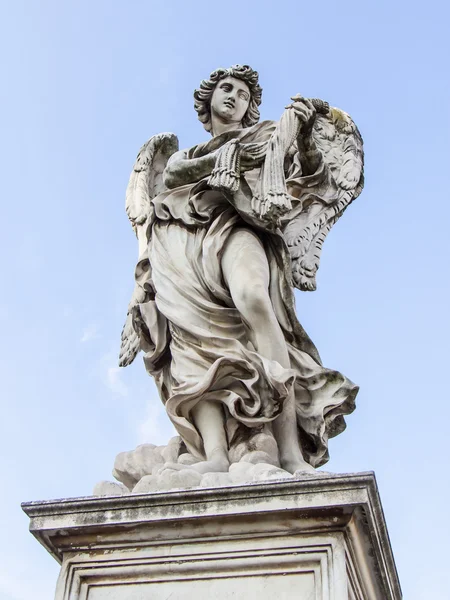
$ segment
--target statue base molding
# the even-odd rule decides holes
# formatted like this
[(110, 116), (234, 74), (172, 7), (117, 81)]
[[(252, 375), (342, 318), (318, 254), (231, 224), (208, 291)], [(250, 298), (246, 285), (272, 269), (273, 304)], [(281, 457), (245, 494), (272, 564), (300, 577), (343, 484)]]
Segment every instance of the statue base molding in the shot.
[(399, 600), (402, 596), (376, 483), (373, 473), (335, 475), (318, 473), (301, 479), (265, 482), (237, 486), (103, 497), (92, 497), (25, 503), (23, 509), (31, 519), (30, 531), (62, 565), (56, 591), (56, 600), (147, 600), (210, 598), (223, 600), (231, 598), (285, 599), (344, 600)]

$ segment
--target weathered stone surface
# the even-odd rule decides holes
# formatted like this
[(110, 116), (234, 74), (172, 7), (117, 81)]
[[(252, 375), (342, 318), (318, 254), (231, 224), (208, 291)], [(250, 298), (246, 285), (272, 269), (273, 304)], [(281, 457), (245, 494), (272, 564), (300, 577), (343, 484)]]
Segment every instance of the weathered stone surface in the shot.
[(259, 463), (254, 466), (252, 474), (252, 481), (266, 481), (273, 480), (292, 479), (292, 475), (284, 470), (280, 468), (274, 466), (270, 464)]
[(162, 449), (160, 453), (162, 458), (162, 462), (168, 463), (171, 462), (176, 463), (178, 460), (181, 444), (181, 440), (180, 436), (175, 436), (169, 440), (167, 446)]
[(279, 466), (278, 451), (278, 446), (268, 423), (263, 428), (258, 428), (254, 431), (241, 425), (234, 419), (228, 419), (227, 424), (227, 434), (229, 439), (233, 440), (230, 445), (229, 454), (230, 463), (238, 462), (244, 460), (244, 456), (254, 452), (265, 452), (270, 458), (264, 461)]
[(93, 496), (111, 496), (129, 494), (130, 490), (124, 485), (120, 483), (107, 481), (101, 481), (95, 485), (93, 492)]
[(113, 471), (113, 476), (124, 484), (131, 490), (140, 479), (146, 475), (151, 474), (155, 465), (162, 465), (164, 462), (159, 449), (153, 444), (144, 444), (139, 446), (133, 451), (120, 453), (116, 458)]
[(158, 490), (187, 489), (201, 485), (200, 484), (202, 475), (199, 473), (191, 469), (187, 469), (179, 471), (175, 471), (170, 469), (165, 469), (158, 477)]
[(147, 475), (140, 479), (140, 480), (135, 486), (132, 491), (134, 493), (148, 493), (155, 492), (159, 490), (158, 481), (158, 476), (154, 475)]
[(197, 458), (188, 453), (182, 451), (182, 442), (180, 437), (176, 436), (170, 440), (167, 446), (156, 446), (149, 444), (140, 445), (134, 451), (118, 454), (113, 475), (127, 485), (117, 489), (113, 482), (100, 482), (94, 489), (93, 495), (105, 495), (108, 488), (113, 493), (120, 489), (122, 493), (149, 493), (157, 491), (167, 491), (173, 489), (187, 489), (198, 486), (207, 487), (219, 487), (268, 480), (322, 476), (322, 472), (314, 470), (297, 472), (293, 475), (279, 467), (278, 459), (274, 454), (277, 450), (276, 442), (271, 435), (261, 432), (235, 446), (235, 448), (248, 450), (248, 448), (266, 447), (271, 453), (260, 450), (252, 450), (241, 456), (240, 461), (230, 464), (228, 473), (214, 470), (207, 473), (196, 471)]
[(234, 484), (241, 484), (248, 483), (253, 481), (253, 474), (255, 466), (254, 464), (244, 462), (235, 463), (230, 465), (229, 474), (231, 479)]
[(332, 477), (334, 474), (331, 472), (318, 470), (310, 471), (305, 471), (301, 470), (303, 471), (296, 471), (293, 476), (294, 478), (299, 479), (314, 479), (320, 477)]
[(178, 463), (180, 464), (187, 465), (191, 465), (198, 461), (195, 457), (188, 453), (182, 453), (178, 458)]
[(176, 489), (188, 489), (194, 487), (199, 486), (202, 478), (201, 474), (188, 468), (179, 471), (166, 468), (157, 474), (144, 476), (133, 489), (133, 493), (146, 493), (160, 491), (166, 491)]
[[(373, 474), (352, 474), (256, 483), (243, 486), (235, 486), (99, 498), (84, 498), (25, 504), (23, 508), (31, 518), (30, 530), (62, 565), (55, 598), (61, 600), (88, 598), (92, 600), (154, 600), (206, 598), (214, 600), (228, 600), (232, 598), (337, 600), (401, 600), (401, 592), (381, 506)], [(261, 469), (263, 465), (248, 465), (253, 469)], [(238, 463), (233, 470), (240, 469), (244, 463)]]
[(232, 485), (232, 480), (229, 473), (208, 473), (203, 475), (200, 484), (201, 487), (212, 487), (210, 488), (218, 487), (222, 487)]
[(262, 451), (253, 451), (245, 454), (241, 459), (241, 461), (249, 463), (254, 464), (262, 463), (269, 464), (279, 467), (279, 462), (277, 457), (271, 456), (268, 452)]

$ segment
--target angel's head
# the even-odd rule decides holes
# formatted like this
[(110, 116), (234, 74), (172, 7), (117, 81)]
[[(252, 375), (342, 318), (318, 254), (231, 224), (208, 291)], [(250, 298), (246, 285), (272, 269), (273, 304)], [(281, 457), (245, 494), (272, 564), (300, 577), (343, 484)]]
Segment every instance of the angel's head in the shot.
[(199, 88), (194, 91), (194, 106), (204, 127), (208, 132), (212, 132), (212, 123), (211, 112), (213, 111), (221, 118), (237, 124), (243, 127), (250, 127), (259, 121), (260, 115), (258, 107), (261, 103), (262, 90), (258, 83), (258, 73), (248, 66), (236, 65), (227, 69), (218, 69), (212, 72), (209, 79), (202, 81)]

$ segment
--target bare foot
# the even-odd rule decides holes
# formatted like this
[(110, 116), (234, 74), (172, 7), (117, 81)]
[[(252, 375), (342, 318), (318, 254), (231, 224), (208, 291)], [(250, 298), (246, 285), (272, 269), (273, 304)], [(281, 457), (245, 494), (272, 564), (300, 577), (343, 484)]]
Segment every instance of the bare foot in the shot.
[(301, 457), (292, 457), (292, 456), (285, 459), (281, 458), (280, 463), (282, 468), (289, 472), (293, 474), (297, 474), (300, 472), (304, 472), (315, 473), (317, 470), (308, 463)]
[(229, 468), (229, 460), (225, 453), (220, 452), (216, 452), (211, 455), (210, 460), (202, 461), (190, 465), (190, 469), (191, 468), (202, 474), (206, 473), (217, 472), (228, 472)]

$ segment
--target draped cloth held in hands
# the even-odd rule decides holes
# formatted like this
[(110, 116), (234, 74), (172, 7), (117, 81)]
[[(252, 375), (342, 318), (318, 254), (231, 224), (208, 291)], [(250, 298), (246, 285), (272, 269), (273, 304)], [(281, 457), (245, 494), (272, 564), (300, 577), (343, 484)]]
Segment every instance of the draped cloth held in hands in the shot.
[(243, 143), (237, 139), (233, 139), (220, 148), (216, 163), (211, 175), (208, 179), (208, 184), (213, 189), (234, 194), (239, 191), (240, 183), (240, 155), (242, 150), (253, 156), (265, 156), (250, 205), (247, 210), (269, 225), (293, 208), (287, 191), (284, 173), (284, 163), (286, 155), (298, 137), (300, 128), (300, 123), (293, 110), (286, 110), (268, 140), (263, 142)]

